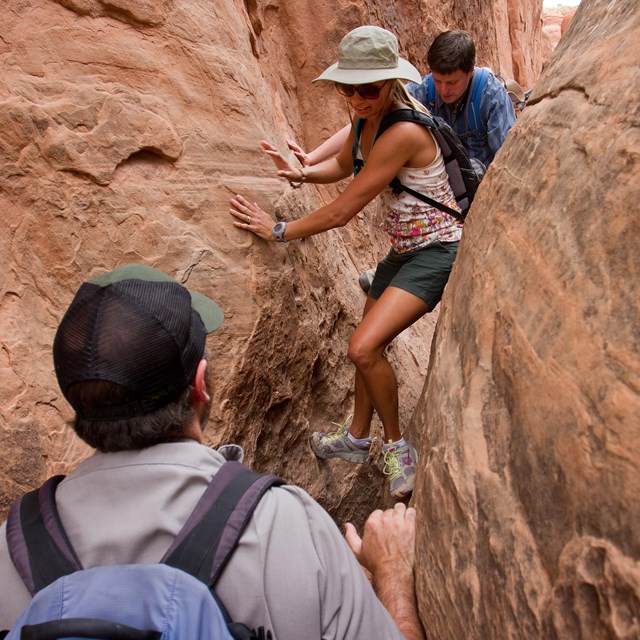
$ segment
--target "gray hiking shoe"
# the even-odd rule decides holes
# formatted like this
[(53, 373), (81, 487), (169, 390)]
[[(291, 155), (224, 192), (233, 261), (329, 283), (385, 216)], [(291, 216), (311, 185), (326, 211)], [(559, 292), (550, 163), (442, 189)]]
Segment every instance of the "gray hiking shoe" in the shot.
[(391, 445), (384, 453), (384, 462), (383, 473), (388, 476), (390, 485), (390, 492), (393, 497), (399, 498), (403, 498), (412, 493), (414, 486), (414, 480), (416, 468), (417, 452), (408, 445), (398, 448)]
[(358, 281), (362, 289), (366, 293), (368, 293), (374, 278), (376, 270), (377, 269), (373, 268), (362, 273), (359, 277)]
[(348, 426), (351, 416), (349, 416), (342, 424), (334, 423), (339, 429), (329, 433), (319, 432), (313, 433), (310, 437), (310, 446), (312, 450), (317, 457), (322, 459), (335, 458), (341, 458), (351, 462), (361, 464), (367, 461), (369, 454), (369, 447), (361, 448), (350, 441), (348, 437)]

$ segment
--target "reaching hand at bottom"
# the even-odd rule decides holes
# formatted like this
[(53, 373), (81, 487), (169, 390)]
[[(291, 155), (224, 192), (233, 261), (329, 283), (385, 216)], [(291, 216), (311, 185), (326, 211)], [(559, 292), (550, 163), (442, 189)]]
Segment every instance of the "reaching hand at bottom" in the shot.
[(416, 516), (416, 511), (399, 502), (392, 509), (373, 511), (366, 522), (362, 539), (352, 523), (345, 524), (345, 538), (352, 551), (364, 569), (370, 573), (373, 586), (380, 600), (387, 609), (407, 640), (423, 640), (424, 636), (417, 609), (414, 575)]

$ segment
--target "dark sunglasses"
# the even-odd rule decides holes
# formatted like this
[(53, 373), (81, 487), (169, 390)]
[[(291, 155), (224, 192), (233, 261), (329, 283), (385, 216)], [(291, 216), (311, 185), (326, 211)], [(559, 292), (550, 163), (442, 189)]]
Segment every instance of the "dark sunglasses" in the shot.
[(362, 98), (370, 100), (377, 99), (384, 85), (380, 86), (373, 84), (352, 85), (348, 84), (344, 84), (336, 82), (335, 84), (336, 88), (340, 94), (346, 97), (351, 97), (357, 92)]

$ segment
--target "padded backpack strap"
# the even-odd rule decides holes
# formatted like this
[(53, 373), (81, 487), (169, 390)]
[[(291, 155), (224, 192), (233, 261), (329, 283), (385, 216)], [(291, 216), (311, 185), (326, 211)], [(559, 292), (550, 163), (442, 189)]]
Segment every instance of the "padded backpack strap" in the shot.
[(364, 162), (363, 158), (358, 158), (358, 149), (360, 144), (360, 140), (363, 128), (366, 121), (365, 119), (358, 118), (356, 121), (354, 136), (354, 140), (352, 149), (353, 169), (354, 178), (364, 166)]
[(477, 130), (484, 134), (487, 134), (480, 117), (481, 113), (481, 105), (482, 93), (489, 78), (490, 70), (485, 67), (476, 67), (472, 79), (472, 84), (469, 99), (466, 106), (466, 113), (467, 121), (471, 130)]
[(389, 185), (396, 194), (400, 194), (404, 191), (441, 211), (454, 217), (461, 222), (464, 222), (464, 217), (462, 213), (434, 199), (403, 184), (396, 176)]
[(229, 461), (224, 464), (216, 474), (172, 545), (163, 558), (161, 562), (188, 572), (212, 588), (225, 567), (249, 521), (257, 504), (269, 488), (285, 484), (283, 480), (272, 474), (261, 474), (251, 471), (239, 462)]
[(29, 591), (33, 595), (60, 577), (74, 572), (82, 567), (61, 523), (55, 500), (56, 487), (65, 477), (60, 475), (50, 478), (40, 488), (26, 494), (13, 504), (9, 513), (6, 530), (7, 542), (11, 559)]
[[(385, 131), (394, 124), (398, 122), (405, 121), (413, 122), (430, 128), (434, 134), (437, 130), (438, 126), (435, 120), (430, 116), (421, 112), (411, 109), (400, 109), (391, 112), (383, 117), (377, 133), (376, 140)], [(403, 184), (396, 175), (389, 185), (396, 194), (406, 192), (426, 203), (440, 210), (453, 216), (462, 222), (464, 218), (460, 212), (438, 201)], [(444, 155), (443, 143), (438, 141)]]
[(428, 105), (424, 105), (431, 108), (435, 107), (436, 98), (436, 94), (435, 83), (431, 73), (427, 76), (427, 99)]
[(405, 121), (413, 122), (425, 126), (432, 128), (436, 128), (436, 124), (433, 118), (429, 115), (416, 110), (406, 108), (408, 109), (400, 109), (392, 111), (384, 116), (381, 121), (376, 136), (376, 140), (390, 127), (398, 122)]

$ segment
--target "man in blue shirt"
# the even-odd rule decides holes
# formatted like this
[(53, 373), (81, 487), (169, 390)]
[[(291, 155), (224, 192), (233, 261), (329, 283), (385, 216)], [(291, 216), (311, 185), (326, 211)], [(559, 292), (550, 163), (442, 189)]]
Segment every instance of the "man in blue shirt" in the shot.
[(512, 102), (503, 83), (488, 69), (475, 66), (476, 50), (470, 34), (465, 31), (453, 30), (443, 32), (437, 36), (428, 51), (427, 60), (431, 73), (423, 77), (421, 85), (411, 83), (407, 88), (411, 95), (425, 105), (431, 113), (444, 119), (457, 133), (471, 156), (488, 166), (503, 143), (509, 130), (516, 120)]

